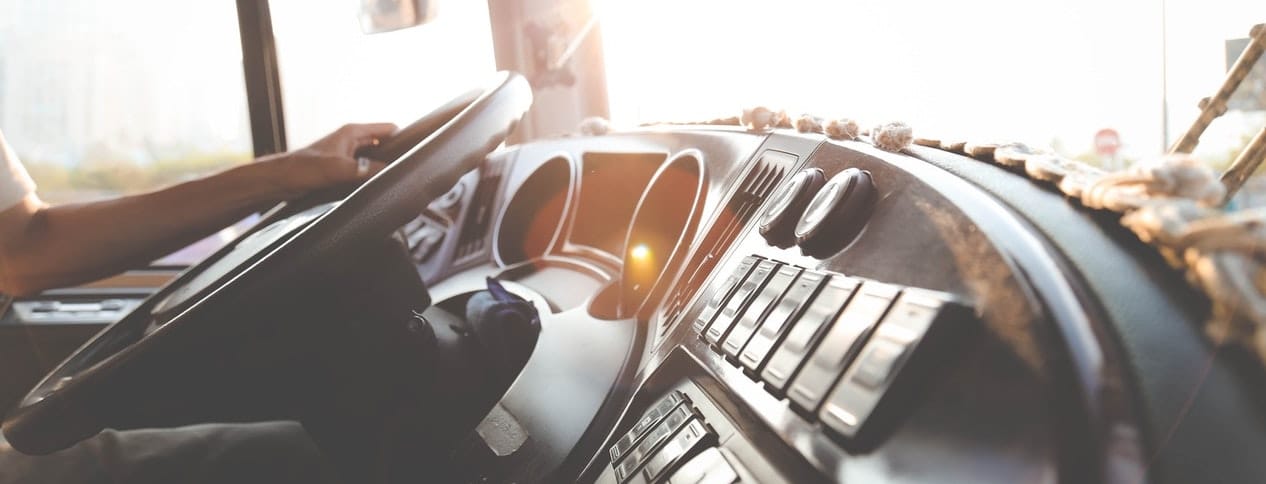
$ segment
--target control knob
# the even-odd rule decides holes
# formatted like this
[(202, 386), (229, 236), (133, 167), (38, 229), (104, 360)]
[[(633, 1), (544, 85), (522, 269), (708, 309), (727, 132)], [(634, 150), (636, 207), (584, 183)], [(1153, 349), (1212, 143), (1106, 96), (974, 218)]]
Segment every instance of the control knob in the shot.
[(825, 258), (844, 248), (859, 235), (870, 215), (878, 194), (869, 172), (855, 168), (848, 168), (832, 177), (817, 193), (810, 202), (795, 227), (795, 236), (803, 253), (818, 258)]
[(795, 245), (797, 240), (795, 230), (798, 221), (816, 192), (821, 188), (826, 179), (821, 169), (809, 168), (795, 174), (773, 194), (770, 205), (759, 220), (759, 231), (769, 244), (781, 248), (787, 248)]

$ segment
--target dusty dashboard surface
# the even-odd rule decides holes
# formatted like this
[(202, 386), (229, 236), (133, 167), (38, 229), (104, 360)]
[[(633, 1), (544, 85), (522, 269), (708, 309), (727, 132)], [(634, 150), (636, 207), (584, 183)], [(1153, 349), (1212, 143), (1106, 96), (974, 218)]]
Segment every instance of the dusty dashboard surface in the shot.
[[(1145, 463), (1153, 421), (1166, 411), (1137, 404), (1130, 364), (1106, 322), (1105, 305), (1045, 236), (1014, 209), (936, 162), (939, 155), (916, 148), (890, 153), (863, 141), (839, 141), (791, 132), (759, 133), (713, 128), (677, 128), (541, 141), (494, 153), (481, 171), (465, 177), (446, 216), (433, 209), (405, 232), (437, 302), (477, 289), (484, 276), (496, 276), (544, 308), (541, 336), (532, 357), (506, 396), (454, 457), (469, 482), (766, 482), (871, 481), (999, 482), (1136, 480), (1159, 475)], [(1175, 476), (1185, 472), (1152, 465)]]

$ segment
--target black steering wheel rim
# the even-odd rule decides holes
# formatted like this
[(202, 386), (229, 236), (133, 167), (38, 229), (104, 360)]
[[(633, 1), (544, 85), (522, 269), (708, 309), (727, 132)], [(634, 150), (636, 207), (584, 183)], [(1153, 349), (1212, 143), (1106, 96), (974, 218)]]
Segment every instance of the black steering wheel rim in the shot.
[[(315, 219), (201, 295), (157, 328), (139, 337), (122, 332), (146, 317), (156, 301), (162, 300), (186, 275), (161, 289), (124, 318), (101, 332), (54, 369), (4, 418), (3, 433), (14, 449), (30, 454), (46, 454), (69, 447), (109, 426), (109, 416), (102, 414), (94, 403), (108, 396), (111, 382), (145, 366), (160, 365), (172, 347), (190, 348), (210, 332), (231, 330), (232, 322), (212, 322), (195, 317), (209, 308), (240, 303), (302, 276), (304, 270), (386, 237), (417, 215), (421, 207), (444, 194), (505, 140), (531, 105), (531, 88), (521, 75), (501, 72), (459, 111), (454, 107), (467, 102), (467, 94), (435, 111), (457, 113), (438, 127), (419, 122), (401, 131), (426, 128), (431, 134), (410, 147), (390, 139), (383, 152), (396, 158), (393, 163)], [(190, 272), (206, 268), (201, 263)]]

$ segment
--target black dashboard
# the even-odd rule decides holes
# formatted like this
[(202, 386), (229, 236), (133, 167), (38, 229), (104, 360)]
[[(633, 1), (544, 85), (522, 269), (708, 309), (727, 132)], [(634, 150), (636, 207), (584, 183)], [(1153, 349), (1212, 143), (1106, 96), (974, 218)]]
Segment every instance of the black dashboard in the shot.
[(1076, 209), (1013, 172), (948, 152), (915, 146), (894, 154), (860, 141), (838, 141), (794, 132), (752, 133), (730, 128), (675, 128), (539, 141), (500, 150), (402, 232), (437, 303), (477, 289), (485, 276), (495, 276), (542, 308), (542, 328), (534, 353), (508, 392), (454, 457), (468, 482), (913, 482), (1051, 482), (1236, 480), (1261, 475), (1260, 463), (1244, 454), (1266, 441), (1259, 402), (1234, 355), (1216, 356), (1199, 335), (1200, 300), (1151, 253), (1093, 212)]

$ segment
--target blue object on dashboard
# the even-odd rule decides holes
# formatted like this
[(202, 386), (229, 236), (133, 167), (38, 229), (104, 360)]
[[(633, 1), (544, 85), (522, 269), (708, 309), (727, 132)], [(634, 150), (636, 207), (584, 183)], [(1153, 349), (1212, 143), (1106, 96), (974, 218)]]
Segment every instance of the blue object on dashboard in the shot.
[(467, 320), (483, 352), (490, 371), (499, 380), (513, 380), (533, 351), (540, 328), (540, 319), (538, 311), (532, 303), (508, 290), (496, 279), (489, 277), (487, 281), (487, 290), (476, 293), (467, 302)]

